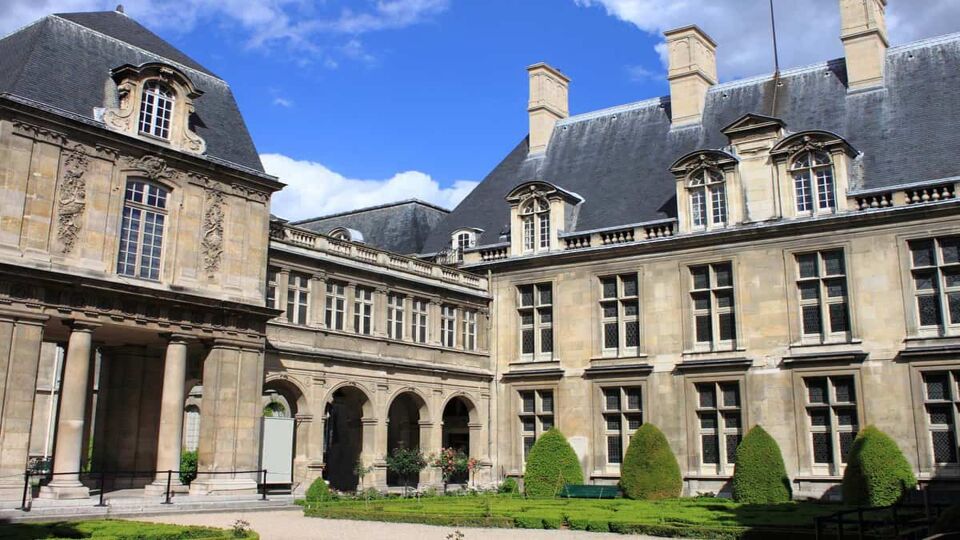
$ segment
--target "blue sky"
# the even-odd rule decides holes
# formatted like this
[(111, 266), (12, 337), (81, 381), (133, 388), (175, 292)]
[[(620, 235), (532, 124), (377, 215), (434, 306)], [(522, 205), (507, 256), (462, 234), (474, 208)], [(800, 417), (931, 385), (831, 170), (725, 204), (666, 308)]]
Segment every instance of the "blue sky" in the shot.
[[(295, 219), (414, 196), (452, 207), (527, 133), (525, 66), (542, 60), (552, 64), (571, 76), (570, 106), (572, 115), (668, 93), (660, 47), (662, 30), (691, 23), (699, 24), (719, 42), (718, 59), (722, 81), (771, 71), (768, 0), (261, 0), (127, 0), (125, 11), (231, 83), (268, 172), (277, 175), (291, 187), (274, 199), (274, 212)], [(787, 68), (841, 56), (837, 0), (776, 1), (782, 64)], [(913, 5), (905, 0), (889, 0), (888, 23), (893, 44), (960, 29), (960, 1), (928, 0)], [(5, 33), (50, 12), (112, 9), (118, 0), (0, 0), (0, 33)]]

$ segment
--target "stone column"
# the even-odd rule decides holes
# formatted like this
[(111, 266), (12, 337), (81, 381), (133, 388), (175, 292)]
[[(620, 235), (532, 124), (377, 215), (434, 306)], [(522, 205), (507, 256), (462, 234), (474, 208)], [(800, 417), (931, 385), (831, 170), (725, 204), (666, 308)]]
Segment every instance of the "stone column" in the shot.
[[(428, 420), (419, 420), (419, 431), (420, 449), (428, 461), (439, 454), (442, 444), (442, 422), (435, 422)], [(442, 484), (442, 473), (440, 469), (429, 464), (421, 473), (420, 478), (420, 488), (435, 487)]]
[[(167, 485), (167, 470), (178, 471), (180, 467), (180, 457), (182, 449), (183, 422), (185, 393), (185, 381), (187, 362), (187, 350), (188, 336), (174, 334), (169, 337), (165, 358), (158, 439), (156, 468), (157, 472), (154, 482), (145, 487), (145, 495), (159, 495), (165, 493)], [(173, 491), (185, 491), (176, 471), (170, 478), (170, 486)]]
[[(256, 494), (258, 473), (232, 473), (232, 471), (250, 471), (259, 469), (259, 458), (262, 409), (261, 400), (264, 374), (262, 343), (216, 339), (204, 362), (202, 383), (204, 390), (198, 453), (198, 476), (190, 485), (190, 495), (205, 495)], [(207, 472), (225, 472), (228, 474), (203, 474)]]
[(43, 318), (24, 320), (20, 318), (0, 316), (0, 382), (0, 437), (0, 501), (19, 501), (22, 495), (23, 479), (22, 475), (28, 464), (29, 445), (33, 416), (33, 406), (43, 333)]
[(377, 288), (374, 293), (373, 336), (383, 337), (387, 337), (387, 309), (388, 293), (385, 288)]
[(326, 285), (326, 275), (322, 273), (318, 273), (313, 275), (309, 282), (310, 292), (310, 298), (309, 317), (310, 325), (314, 327), (326, 328), (325, 315)]
[(365, 417), (361, 419), (363, 434), (363, 446), (361, 457), (365, 465), (372, 466), (373, 470), (369, 476), (372, 481), (372, 487), (382, 490), (387, 489), (387, 471), (385, 459), (386, 452), (381, 453), (377, 452), (377, 448), (383, 448), (387, 447), (386, 421)]
[(89, 497), (89, 489), (79, 481), (79, 474), (83, 452), (82, 445), (90, 368), (92, 357), (92, 332), (98, 325), (73, 321), (68, 343), (62, 382), (62, 387), (56, 436), (53, 466), (54, 476), (49, 485), (41, 489), (40, 497), (55, 499), (83, 499)]

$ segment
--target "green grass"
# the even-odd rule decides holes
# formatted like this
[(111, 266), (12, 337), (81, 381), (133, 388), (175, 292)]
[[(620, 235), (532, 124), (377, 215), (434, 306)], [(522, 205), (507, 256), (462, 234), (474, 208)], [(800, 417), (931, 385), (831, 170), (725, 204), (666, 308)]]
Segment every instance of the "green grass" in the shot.
[(541, 528), (562, 528), (674, 537), (721, 538), (767, 538), (776, 536), (780, 540), (813, 538), (814, 517), (838, 512), (842, 508), (836, 505), (813, 503), (787, 503), (771, 505), (738, 504), (726, 499), (702, 498), (672, 499), (649, 501), (621, 499), (607, 500), (565, 499), (528, 499), (517, 497), (487, 495), (475, 497), (443, 497), (415, 499), (391, 499), (371, 501), (338, 501), (305, 505), (305, 515), (314, 517), (420, 523), (450, 526)]
[(92, 538), (118, 540), (175, 540), (186, 539), (209, 540), (225, 540), (232, 539), (255, 540), (259, 538), (257, 534), (251, 531), (235, 535), (233, 530), (117, 520), (88, 520), (90, 521), (0, 524), (0, 538), (8, 540), (59, 539)]

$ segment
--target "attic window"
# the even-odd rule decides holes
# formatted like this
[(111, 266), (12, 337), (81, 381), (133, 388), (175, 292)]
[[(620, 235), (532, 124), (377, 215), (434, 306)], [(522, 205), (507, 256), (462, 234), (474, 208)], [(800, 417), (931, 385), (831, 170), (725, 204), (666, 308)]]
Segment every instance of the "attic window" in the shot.
[(688, 178), (687, 185), (690, 208), (691, 224), (693, 228), (706, 228), (725, 225), (727, 221), (727, 205), (724, 176), (719, 170), (708, 168), (701, 168), (691, 173)]
[(145, 84), (142, 95), (139, 122), (139, 129), (141, 133), (165, 139), (170, 139), (171, 116), (173, 112), (175, 95), (168, 87), (157, 81), (150, 81)]
[(476, 237), (474, 232), (470, 231), (459, 231), (454, 234), (452, 240), (452, 248), (458, 250), (462, 253), (466, 249), (476, 246)]
[(532, 198), (521, 207), (520, 214), (523, 230), (522, 244), (524, 252), (550, 249), (550, 207), (548, 201), (542, 198)]
[(805, 213), (832, 212), (836, 206), (833, 164), (830, 156), (826, 151), (803, 151), (794, 160), (791, 166), (791, 173), (793, 177), (796, 199), (796, 208), (798, 213)]

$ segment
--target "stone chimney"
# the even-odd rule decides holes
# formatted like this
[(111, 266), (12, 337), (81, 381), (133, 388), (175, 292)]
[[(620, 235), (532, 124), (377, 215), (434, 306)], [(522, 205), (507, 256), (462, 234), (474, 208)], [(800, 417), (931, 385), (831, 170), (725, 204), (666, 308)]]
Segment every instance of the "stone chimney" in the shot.
[(668, 49), (668, 78), (670, 85), (670, 94), (672, 125), (696, 124), (701, 121), (707, 90), (717, 82), (716, 55), (716, 44), (705, 32), (695, 25), (691, 25), (664, 32)]
[(569, 115), (568, 104), (568, 89), (570, 79), (553, 67), (541, 62), (528, 67), (529, 81), (529, 101), (528, 105), (529, 119), (529, 154), (541, 153), (545, 151), (549, 142), (552, 132), (557, 121)]
[(885, 12), (886, 0), (840, 0), (841, 30), (841, 39), (844, 46), (848, 84), (849, 90), (854, 90), (882, 85), (886, 51), (888, 43), (885, 21)]

